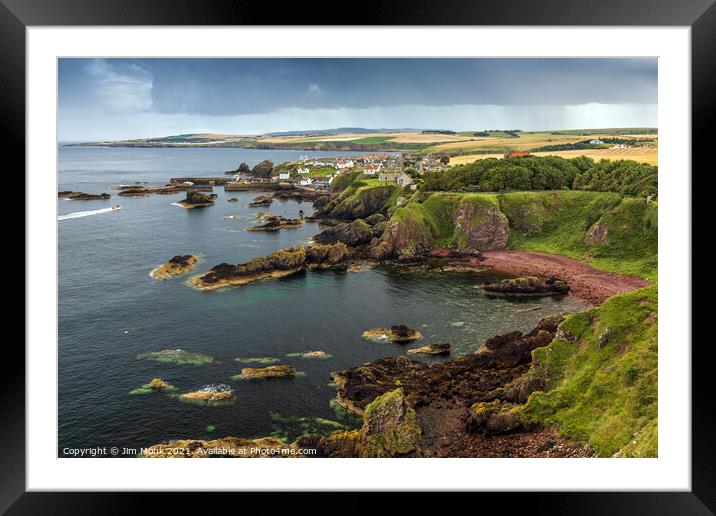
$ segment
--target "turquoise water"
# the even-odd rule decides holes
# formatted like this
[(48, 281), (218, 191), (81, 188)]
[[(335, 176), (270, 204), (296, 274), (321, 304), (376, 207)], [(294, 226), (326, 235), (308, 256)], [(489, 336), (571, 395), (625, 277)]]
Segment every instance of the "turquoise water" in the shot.
[[(529, 331), (543, 315), (584, 307), (574, 297), (519, 300), (485, 297), (478, 286), (489, 278), (476, 274), (440, 274), (373, 268), (362, 272), (330, 271), (314, 272), (212, 292), (201, 292), (186, 285), (187, 276), (159, 282), (148, 275), (152, 269), (176, 254), (198, 254), (201, 259), (192, 274), (199, 274), (220, 262), (239, 263), (286, 246), (306, 244), (320, 229), (312, 222), (300, 228), (272, 233), (247, 232), (257, 210), (245, 206), (256, 194), (224, 191), (216, 187), (217, 203), (206, 209), (186, 210), (171, 204), (183, 196), (115, 197), (108, 201), (58, 201), (58, 215), (101, 210), (120, 203), (122, 208), (59, 221), (59, 456), (65, 447), (140, 447), (180, 438), (213, 438), (229, 435), (248, 437), (265, 436), (276, 430), (275, 416), (338, 419), (329, 404), (336, 391), (329, 385), (329, 372), (356, 366), (376, 358), (404, 354), (411, 347), (369, 342), (359, 336), (366, 328), (404, 324), (419, 329), (426, 337), (416, 345), (432, 342), (451, 342), (455, 355), (472, 352), (488, 337), (514, 330)], [(270, 157), (276, 164), (309, 152), (226, 149), (153, 149), (61, 147), (59, 151), (59, 189), (99, 193), (114, 185), (141, 180), (158, 185), (178, 175), (219, 175), (245, 161), (251, 165)], [(176, 386), (179, 393), (222, 382), (235, 388), (235, 402), (219, 406), (200, 406), (183, 403), (165, 393), (129, 396), (129, 392), (157, 376)], [(233, 358), (273, 356), (305, 373), (294, 378), (251, 382), (230, 380), (249, 364), (236, 363)], [(205, 366), (175, 365), (136, 360), (137, 353), (175, 348), (212, 355), (214, 362)], [(268, 210), (293, 218), (301, 208), (310, 215), (310, 204), (276, 201)], [(321, 349), (332, 356), (324, 360), (291, 359), (287, 354)], [(238, 197), (237, 203), (227, 202), (228, 197)], [(237, 214), (241, 219), (224, 219)]]

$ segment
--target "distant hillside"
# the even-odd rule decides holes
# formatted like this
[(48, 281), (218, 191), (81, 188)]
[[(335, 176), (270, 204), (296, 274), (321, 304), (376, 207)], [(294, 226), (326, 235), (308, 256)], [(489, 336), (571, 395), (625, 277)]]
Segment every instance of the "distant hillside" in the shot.
[(387, 133), (416, 133), (421, 131), (421, 129), (404, 128), (398, 129), (372, 129), (356, 127), (340, 127), (342, 128), (315, 130), (300, 130), (265, 133), (264, 136), (279, 137), (284, 137), (301, 136), (305, 137), (318, 136), (334, 136), (342, 134), (364, 134)]

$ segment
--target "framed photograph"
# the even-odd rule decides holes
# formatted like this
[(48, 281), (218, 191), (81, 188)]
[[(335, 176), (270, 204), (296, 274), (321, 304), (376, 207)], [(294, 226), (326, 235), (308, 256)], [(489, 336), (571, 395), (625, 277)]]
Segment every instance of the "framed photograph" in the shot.
[(574, 4), (506, 2), (486, 10), (464, 1), (449, 8), (388, 3), (341, 20), (286, 10), (275, 14), (253, 5), (144, 2), (134, 10), (130, 4), (4, 0), (0, 10), (5, 148), (26, 171), (25, 349), (10, 360), (18, 374), (5, 377), (2, 506), (10, 514), (36, 513), (49, 506), (62, 515), (130, 507), (130, 495), (107, 491), (530, 491), (530, 508), (575, 514), (710, 514), (716, 505), (705, 352), (691, 340), (691, 174), (693, 158), (704, 152), (713, 105), (715, 9), (711, 1)]

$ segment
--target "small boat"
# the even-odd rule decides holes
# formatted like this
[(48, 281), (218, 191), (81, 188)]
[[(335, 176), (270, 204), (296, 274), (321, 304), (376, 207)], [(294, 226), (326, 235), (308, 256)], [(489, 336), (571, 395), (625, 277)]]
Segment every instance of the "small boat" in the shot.
[(121, 209), (121, 206), (119, 205), (114, 205), (110, 208), (113, 210), (117, 210)]

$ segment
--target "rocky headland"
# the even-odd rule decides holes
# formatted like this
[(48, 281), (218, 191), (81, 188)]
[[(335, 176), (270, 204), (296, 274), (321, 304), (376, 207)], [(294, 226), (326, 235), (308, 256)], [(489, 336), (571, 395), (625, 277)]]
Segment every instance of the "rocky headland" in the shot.
[(350, 259), (348, 248), (342, 242), (331, 245), (323, 245), (317, 244), (310, 246), (280, 249), (264, 257), (256, 258), (246, 263), (235, 265), (224, 263), (218, 265), (209, 270), (206, 274), (192, 278), (191, 283), (196, 287), (203, 290), (212, 290), (237, 285), (242, 285), (261, 280), (288, 276), (304, 270), (346, 267)]

